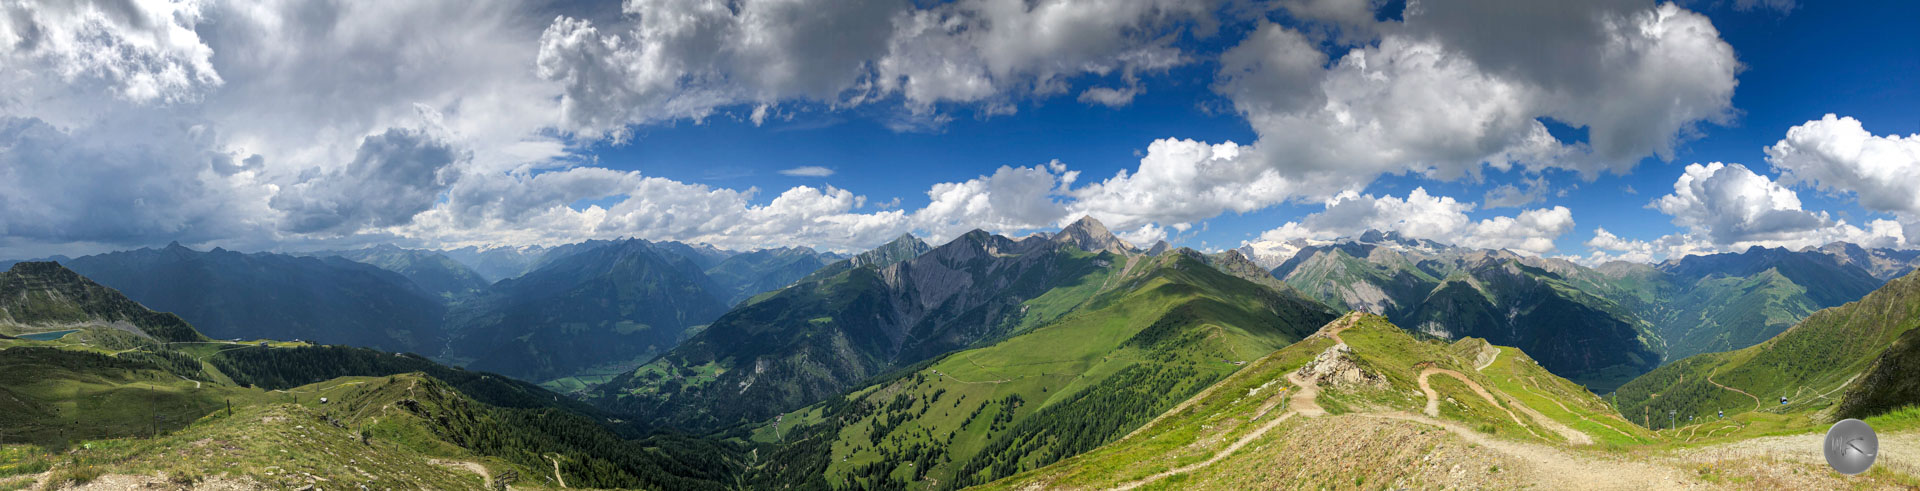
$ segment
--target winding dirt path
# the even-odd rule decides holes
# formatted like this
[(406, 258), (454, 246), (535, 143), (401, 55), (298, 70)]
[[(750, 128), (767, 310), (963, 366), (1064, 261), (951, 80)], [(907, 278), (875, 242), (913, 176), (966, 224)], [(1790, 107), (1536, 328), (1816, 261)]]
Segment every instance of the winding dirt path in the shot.
[[(1205, 389), (1137, 428), (1117, 441), (1125, 440), (1153, 426), (1169, 416), (1178, 414), (1192, 405), (1209, 397), (1216, 388), (1226, 384), (1216, 383), (1210, 385)], [(1291, 373), (1287, 377), (1288, 381), (1301, 388), (1290, 396), (1290, 413), (1306, 406), (1316, 415), (1324, 414), (1324, 410), (1315, 402), (1318, 388), (1308, 389), (1307, 384), (1299, 383)], [(1324, 334), (1339, 344), (1345, 344), (1338, 334), (1356, 323), (1358, 319), (1357, 314), (1349, 314), (1326, 324), (1321, 332), (1315, 334)], [(1264, 408), (1253, 418), (1256, 420), (1272, 408)]]
[[(1352, 327), (1356, 324), (1361, 314), (1356, 312), (1348, 314), (1342, 318), (1329, 323), (1324, 334), (1339, 344), (1348, 344), (1338, 335), (1343, 331)], [(1339, 325), (1335, 326), (1336, 322)]]
[(1689, 487), (1690, 480), (1687, 475), (1674, 468), (1647, 463), (1617, 460), (1594, 454), (1576, 454), (1555, 446), (1499, 439), (1462, 426), (1458, 423), (1402, 412), (1360, 414), (1356, 416), (1410, 421), (1437, 426), (1470, 442), (1525, 463), (1526, 467), (1516, 470), (1528, 477), (1524, 481), (1537, 484), (1542, 489), (1618, 489), (1622, 490), (1683, 489)]
[(1494, 354), (1486, 362), (1475, 367), (1476, 372), (1482, 371), (1497, 360), (1502, 350), (1501, 350), (1496, 347), (1492, 347)]
[[(1630, 439), (1638, 440), (1639, 438), (1634, 436), (1611, 425), (1598, 421), (1596, 421), (1570, 409), (1560, 402), (1557, 398), (1544, 396), (1528, 387), (1529, 384), (1522, 384), (1521, 388), (1529, 393), (1553, 403), (1566, 413), (1571, 414), (1583, 420), (1607, 429), (1626, 437)], [(1537, 382), (1532, 377), (1528, 377), (1528, 381), (1537, 387)]]
[(484, 488), (489, 489), (494, 489), (494, 481), (490, 471), (484, 466), (475, 462), (434, 459), (429, 459), (429, 462), (436, 465), (458, 469), (464, 469), (479, 475), (483, 478)]
[(1761, 410), (1763, 406), (1759, 398), (1743, 390), (1726, 386), (1715, 382), (1712, 378), (1712, 374), (1710, 374), (1705, 378), (1709, 383), (1720, 388), (1740, 393), (1749, 397), (1752, 398), (1755, 404), (1753, 411), (1757, 412)]
[(1430, 376), (1437, 374), (1450, 376), (1464, 383), (1478, 395), (1494, 406), (1507, 413), (1511, 419), (1535, 436), (1541, 436), (1529, 425), (1504, 405), (1500, 404), (1496, 398), (1483, 387), (1456, 371), (1430, 367), (1423, 370), (1419, 375), (1417, 381), (1420, 388), (1425, 394), (1427, 398), (1427, 403), (1424, 411), (1428, 417), (1439, 418), (1439, 394), (1431, 388), (1429, 381)]
[(1821, 399), (1827, 399), (1827, 396), (1850, 385), (1855, 380), (1860, 376), (1860, 374), (1856, 374), (1832, 389), (1822, 394), (1817, 395), (1814, 397)]
[(553, 463), (554, 471), (554, 475), (558, 483), (560, 488), (569, 488), (561, 472), (558, 460), (554, 456), (544, 456)]
[(1325, 410), (1316, 403), (1318, 392), (1317, 385), (1301, 378), (1295, 373), (1289, 372), (1286, 376), (1287, 381), (1297, 386), (1298, 390), (1289, 396), (1289, 410), (1253, 431), (1248, 433), (1203, 461), (1158, 473), (1136, 481), (1128, 482), (1112, 489), (1119, 491), (1131, 490), (1177, 474), (1188, 473), (1208, 467), (1225, 458), (1264, 435), (1284, 422), (1295, 416), (1318, 417), (1325, 415)]

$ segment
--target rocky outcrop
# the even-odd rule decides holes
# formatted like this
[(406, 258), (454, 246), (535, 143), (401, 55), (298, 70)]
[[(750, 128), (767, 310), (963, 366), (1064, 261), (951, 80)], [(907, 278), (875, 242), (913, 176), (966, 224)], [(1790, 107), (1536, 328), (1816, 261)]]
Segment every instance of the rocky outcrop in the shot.
[(1387, 384), (1384, 378), (1361, 367), (1354, 360), (1351, 349), (1344, 343), (1340, 343), (1326, 349), (1295, 372), (1301, 378), (1316, 384), (1344, 387), (1386, 388)]

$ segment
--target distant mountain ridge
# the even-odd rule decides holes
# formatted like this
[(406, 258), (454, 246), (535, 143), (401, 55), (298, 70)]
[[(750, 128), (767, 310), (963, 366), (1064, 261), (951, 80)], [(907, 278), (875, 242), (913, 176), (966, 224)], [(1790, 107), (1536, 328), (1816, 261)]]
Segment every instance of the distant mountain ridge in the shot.
[[(1754, 411), (1789, 412), (1823, 408), (1838, 417), (1862, 417), (1918, 402), (1913, 382), (1920, 379), (1913, 356), (1914, 330), (1920, 326), (1920, 274), (1911, 274), (1891, 281), (1857, 301), (1817, 311), (1789, 329), (1758, 344), (1736, 350), (1703, 354), (1683, 359), (1642, 376), (1621, 387), (1617, 393), (1618, 406), (1624, 414), (1638, 414), (1642, 408), (1678, 411), (1681, 418)], [(1785, 396), (1786, 405), (1775, 401)]]
[[(1071, 314), (1104, 291), (1134, 287), (1133, 274), (1153, 261), (1088, 217), (1055, 234), (1036, 234), (1019, 240), (976, 230), (912, 258), (885, 265), (835, 266), (788, 289), (755, 298), (734, 309), (659, 360), (594, 389), (594, 400), (605, 408), (670, 427), (698, 431), (758, 420), (823, 399), (889, 370), (906, 367), (955, 350), (993, 343)], [(916, 249), (918, 241), (904, 238), (881, 249)], [(1186, 249), (1179, 257), (1201, 258), (1199, 254)], [(1323, 307), (1296, 295), (1297, 302)], [(1261, 288), (1283, 297), (1281, 289)]]
[(204, 341), (205, 337), (177, 315), (152, 311), (111, 289), (98, 284), (54, 262), (21, 262), (11, 266), (9, 270), (0, 274), (0, 334), (20, 335), (24, 333), (93, 327), (121, 330), (159, 342), (179, 342)]
[(546, 247), (534, 246), (515, 247), (505, 246), (486, 248), (471, 246), (448, 250), (440, 251), (445, 256), (468, 267), (490, 284), (503, 279), (519, 276), (531, 269), (533, 263), (547, 251)]
[[(203, 253), (178, 245), (89, 256), (69, 261), (75, 269), (156, 308), (175, 312), (218, 338), (298, 339), (428, 354), (537, 381), (574, 375), (580, 370), (612, 363), (637, 364), (679, 343), (687, 329), (709, 323), (731, 305), (766, 290), (783, 288), (842, 256), (797, 247), (737, 253), (702, 245), (632, 240), (599, 240), (561, 246), (438, 252), (383, 245), (348, 251), (324, 251), (293, 255), (269, 253), (244, 254), (217, 248)], [(533, 269), (494, 284), (452, 256), (483, 252)], [(625, 246), (627, 253), (608, 253)]]
[(728, 291), (713, 283), (693, 261), (641, 239), (600, 243), (551, 260), (529, 273), (495, 283), (479, 294), (455, 305), (447, 320), (452, 337), (443, 356), (462, 365), (533, 380), (558, 379), (604, 363), (643, 361), (676, 345), (688, 327), (705, 324), (725, 312)]
[(705, 269), (705, 273), (722, 291), (723, 303), (729, 306), (736, 305), (757, 294), (783, 288), (819, 270), (837, 258), (833, 255), (819, 253), (810, 248), (800, 247), (790, 247), (746, 252), (732, 255)]
[(1372, 232), (1358, 239), (1317, 246), (1308, 246), (1273, 270), (1273, 275), (1309, 295), (1339, 309), (1380, 314), (1401, 327), (1446, 339), (1483, 338), (1495, 344), (1519, 347), (1561, 376), (1603, 391), (1658, 366), (1662, 345), (1649, 324), (1615, 301), (1588, 291), (1567, 274), (1583, 271), (1579, 266), (1565, 261), (1523, 256), (1506, 251), (1465, 249)]
[(297, 339), (380, 348), (391, 351), (429, 352), (444, 340), (440, 321), (446, 310), (439, 296), (420, 288), (399, 273), (337, 257), (301, 257), (271, 253), (244, 254), (217, 248), (202, 253), (175, 243), (161, 249), (143, 249), (75, 258), (66, 265), (75, 272), (121, 292), (149, 308), (176, 313), (207, 335), (217, 338), (256, 338)]
[(1903, 254), (1896, 251), (1873, 252), (1843, 245), (1798, 251), (1756, 248), (1740, 253), (1688, 256), (1657, 265), (1613, 263), (1591, 268), (1563, 260), (1465, 248), (1372, 231), (1358, 237), (1313, 245), (1300, 241), (1298, 251), (1274, 268), (1272, 274), (1313, 297), (1344, 310), (1359, 310), (1383, 315), (1399, 326), (1450, 339), (1471, 336), (1525, 349), (1557, 373), (1603, 392), (1662, 363), (1699, 353), (1744, 347), (1771, 337), (1816, 310), (1856, 299), (1880, 285), (1881, 280), (1860, 265), (1875, 264), (1882, 271), (1894, 271)]
[(485, 288), (491, 283), (469, 267), (439, 252), (401, 248), (388, 244), (363, 249), (340, 251), (323, 251), (305, 254), (318, 257), (335, 256), (393, 271), (406, 277), (424, 290), (449, 298), (471, 294)]

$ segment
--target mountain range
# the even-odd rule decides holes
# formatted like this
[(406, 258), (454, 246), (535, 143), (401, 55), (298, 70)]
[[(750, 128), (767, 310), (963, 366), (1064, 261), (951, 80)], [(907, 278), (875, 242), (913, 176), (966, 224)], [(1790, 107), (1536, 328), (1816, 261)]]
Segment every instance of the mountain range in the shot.
[(178, 316), (149, 310), (116, 291), (100, 285), (52, 262), (21, 262), (10, 266), (9, 270), (0, 274), (0, 335), (18, 336), (47, 332), (95, 330), (128, 335), (155, 342), (182, 342), (205, 341), (205, 337)]
[[(197, 251), (178, 245), (65, 259), (64, 264), (155, 309), (176, 313), (216, 337), (294, 339), (419, 353), (537, 381), (636, 366), (680, 342), (689, 328), (706, 325), (735, 303), (766, 290), (783, 287), (843, 257), (798, 247), (737, 253), (681, 243), (621, 240), (588, 242), (548, 248), (463, 249), (443, 253), (384, 245), (364, 249), (287, 254)], [(463, 256), (508, 277), (492, 283), (476, 269), (452, 258)]]
[(1274, 267), (1273, 275), (1311, 296), (1337, 308), (1377, 313), (1408, 329), (1448, 339), (1476, 337), (1526, 350), (1552, 371), (1603, 393), (1664, 363), (1701, 353), (1741, 348), (1765, 340), (1817, 310), (1854, 300), (1882, 284), (1885, 276), (1911, 267), (1897, 265), (1914, 255), (1898, 251), (1870, 251), (1846, 244), (1796, 251), (1756, 248), (1744, 252), (1689, 256), (1660, 264), (1608, 263), (1593, 269), (1565, 260), (1449, 246), (1390, 233), (1369, 232), (1357, 238), (1320, 244), (1296, 243), (1297, 251)]
[(1615, 395), (1619, 409), (1627, 415), (1674, 411), (1682, 418), (1696, 418), (1751, 411), (1773, 413), (1826, 412), (1841, 417), (1864, 417), (1919, 402), (1912, 382), (1920, 377), (1920, 367), (1913, 363), (1914, 328), (1920, 325), (1920, 275), (1911, 274), (1894, 280), (1857, 301), (1815, 312), (1789, 329), (1758, 344), (1735, 350), (1703, 354), (1682, 359), (1645, 375), (1621, 387)]
[[(601, 412), (533, 385), (492, 374), (443, 366), (423, 358), (362, 349), (273, 341), (239, 343), (208, 340), (175, 315), (155, 312), (54, 262), (21, 262), (0, 275), (0, 332), (60, 328), (70, 331), (56, 337), (0, 339), (0, 486), (42, 483), (47, 487), (90, 484), (112, 488), (165, 486), (249, 489), (293, 489), (353, 481), (370, 488), (476, 489), (515, 485), (672, 489), (726, 489), (720, 479), (738, 473), (734, 448), (723, 442), (671, 437), (637, 439), (618, 433)], [(152, 479), (129, 477), (128, 472), (157, 476)], [(111, 466), (119, 475), (101, 476)]]
[(580, 370), (611, 362), (641, 363), (678, 343), (687, 328), (712, 321), (726, 311), (725, 295), (729, 293), (708, 279), (699, 266), (683, 256), (658, 250), (653, 244), (636, 239), (600, 244), (548, 262), (522, 276), (501, 280), (477, 295), (456, 303), (448, 317), (453, 335), (442, 355), (455, 363), (532, 380), (546, 380), (574, 375)]
[(401, 248), (391, 245), (380, 245), (364, 249), (340, 251), (324, 251), (306, 254), (317, 257), (334, 256), (377, 267), (400, 274), (422, 289), (448, 299), (456, 298), (472, 294), (486, 288), (491, 282), (464, 264), (454, 260), (439, 252)]
[[(0, 278), (0, 442), (69, 449), (60, 457), (0, 448), (38, 470), (31, 482), (86, 482), (81, 460), (115, 472), (215, 486), (240, 477), (272, 487), (362, 483), (372, 487), (482, 488), (502, 485), (688, 489), (865, 488), (1244, 488), (1279, 482), (1350, 483), (1356, 487), (1517, 487), (1563, 474), (1589, 485), (1620, 487), (1745, 483), (1763, 487), (1835, 487), (1844, 483), (1768, 450), (1841, 417), (1861, 417), (1889, 431), (1919, 427), (1920, 274), (1880, 282), (1898, 256), (1867, 251), (1761, 249), (1647, 265), (1611, 264), (1590, 268), (1559, 260), (1374, 237), (1308, 246), (1271, 271), (1236, 249), (1212, 254), (1161, 245), (1142, 252), (1085, 218), (1056, 233), (1013, 238), (975, 231), (933, 248), (910, 237), (800, 273), (804, 250), (769, 250), (736, 263), (799, 276), (729, 307), (723, 258), (685, 245), (622, 239), (551, 248), (531, 271), (462, 296), (428, 293), (407, 276), (339, 258), (160, 249), (185, 259), (161, 263), (306, 275), (325, 265), (337, 275), (371, 274), (448, 306), (444, 353), (463, 353), (469, 366), (510, 368), (521, 380), (636, 362), (570, 398), (510, 377), (450, 367), (421, 356), (275, 340), (241, 343), (208, 340), (183, 318), (151, 311), (115, 290), (51, 262), (21, 262)], [(1758, 303), (1779, 316), (1833, 302), (1751, 346), (1662, 360), (1674, 347), (1662, 327), (1698, 315), (1697, 331), (1764, 332), (1773, 318), (1730, 315)], [(1859, 476), (1868, 486), (1902, 482), (1899, 474)], [(1617, 389), (1596, 396), (1594, 381), (1622, 380)], [(104, 438), (139, 444), (70, 445)], [(1859, 298), (1846, 298), (1858, 284), (1876, 284)], [(1685, 455), (1716, 455), (1708, 466)], [(1671, 409), (1666, 425), (1649, 416)]]
[[(912, 258), (890, 263), (861, 260), (828, 277), (816, 277), (775, 293), (754, 298), (726, 314), (676, 348), (643, 367), (595, 388), (590, 397), (604, 408), (669, 427), (708, 430), (759, 420), (821, 400), (880, 374), (913, 365), (944, 354), (1006, 338), (1059, 318), (1107, 290), (1127, 287), (1126, 277), (1151, 259), (1132, 250), (1093, 219), (1081, 219), (1054, 235), (1041, 234), (1015, 239), (975, 230)], [(886, 252), (915, 249), (919, 240), (905, 237), (879, 249)]]
[[(754, 433), (754, 437), (784, 445), (758, 481), (801, 483), (860, 483), (874, 488), (904, 472), (906, 482), (929, 481), (962, 485), (986, 483), (1026, 467), (1048, 464), (1093, 448), (1124, 434), (1261, 355), (1299, 341), (1336, 315), (1330, 309), (1290, 292), (1279, 291), (1216, 269), (1201, 254), (1185, 248), (1146, 258), (1124, 246), (1103, 248), (1094, 257), (1122, 258), (1131, 264), (1102, 281), (1108, 285), (1069, 313), (988, 345), (936, 357), (860, 390), (782, 415), (781, 423)], [(1064, 235), (1074, 245), (1089, 238)]]
[(441, 296), (421, 288), (397, 272), (337, 257), (302, 257), (269, 253), (241, 253), (218, 248), (197, 252), (175, 243), (160, 249), (149, 248), (81, 257), (64, 263), (67, 268), (119, 291), (150, 309), (174, 313), (214, 338), (258, 338), (297, 339), (380, 348), (385, 350), (428, 353), (446, 339), (441, 321), (447, 309)]

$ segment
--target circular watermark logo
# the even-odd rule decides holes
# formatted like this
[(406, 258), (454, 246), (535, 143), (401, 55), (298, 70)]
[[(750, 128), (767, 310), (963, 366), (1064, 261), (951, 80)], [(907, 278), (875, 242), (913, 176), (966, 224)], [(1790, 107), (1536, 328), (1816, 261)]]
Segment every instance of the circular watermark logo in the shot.
[(1850, 418), (1835, 423), (1826, 434), (1823, 446), (1824, 453), (1828, 464), (1833, 470), (1842, 474), (1853, 475), (1864, 472), (1870, 468), (1874, 462), (1878, 451), (1877, 437), (1869, 425), (1860, 420)]

